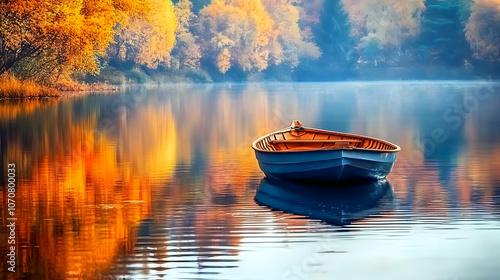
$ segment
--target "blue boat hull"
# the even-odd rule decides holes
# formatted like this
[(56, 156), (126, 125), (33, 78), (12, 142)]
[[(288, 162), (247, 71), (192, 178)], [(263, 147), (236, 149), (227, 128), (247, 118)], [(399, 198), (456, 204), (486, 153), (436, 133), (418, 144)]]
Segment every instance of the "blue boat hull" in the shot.
[(302, 180), (332, 182), (362, 180), (376, 180), (384, 178), (390, 173), (397, 157), (397, 153), (386, 152), (355, 149), (340, 149), (336, 150), (321, 150), (297, 152), (285, 152), (277, 153), (261, 151), (255, 151), (261, 170), (269, 177), (285, 180)]

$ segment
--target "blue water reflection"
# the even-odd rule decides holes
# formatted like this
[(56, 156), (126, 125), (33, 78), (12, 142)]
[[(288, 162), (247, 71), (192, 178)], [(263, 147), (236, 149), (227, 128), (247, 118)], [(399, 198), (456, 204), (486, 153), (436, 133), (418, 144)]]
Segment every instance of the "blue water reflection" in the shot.
[(267, 206), (274, 210), (282, 211), (288, 213), (304, 216), (312, 219), (324, 221), (333, 225), (345, 225), (357, 220), (378, 215), (385, 210), (391, 210), (395, 205), (393, 191), (391, 186), (387, 180), (382, 180), (370, 182), (341, 183), (333, 184), (304, 183), (290, 182), (269, 178), (263, 178), (256, 192), (255, 200), (261, 205)]

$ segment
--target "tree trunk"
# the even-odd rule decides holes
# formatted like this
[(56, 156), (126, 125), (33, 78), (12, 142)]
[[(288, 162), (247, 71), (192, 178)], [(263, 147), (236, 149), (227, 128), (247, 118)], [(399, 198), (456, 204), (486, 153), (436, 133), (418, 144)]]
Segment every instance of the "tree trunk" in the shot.
[(11, 49), (4, 44), (2, 38), (0, 38), (0, 76), (6, 72), (17, 64), (21, 59), (28, 57), (33, 57), (39, 54), (41, 50), (41, 46), (39, 47), (33, 47), (29, 44), (23, 43), (19, 48), (15, 49)]

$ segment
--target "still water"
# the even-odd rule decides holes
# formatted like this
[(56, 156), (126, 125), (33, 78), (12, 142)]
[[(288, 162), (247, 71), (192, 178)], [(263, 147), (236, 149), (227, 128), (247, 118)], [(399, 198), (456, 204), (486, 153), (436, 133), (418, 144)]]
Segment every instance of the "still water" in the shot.
[[(133, 88), (117, 93), (69, 97), (56, 100), (0, 101), (1, 178), (4, 187), (8, 163), (16, 163), (17, 183), (16, 202), (18, 253), (17, 271), (15, 275), (6, 271), (6, 226), (1, 231), (2, 277), (30, 279), (380, 279), (500, 279), (500, 84), (489, 82), (397, 82), (391, 83), (296, 83), (175, 86)], [(263, 178), (250, 145), (259, 136), (287, 126), (296, 118), (306, 126), (373, 136), (399, 144), (402, 149), (393, 171), (385, 181), (329, 188), (312, 184), (283, 183)], [(7, 191), (1, 187), (3, 225), (7, 223)]]

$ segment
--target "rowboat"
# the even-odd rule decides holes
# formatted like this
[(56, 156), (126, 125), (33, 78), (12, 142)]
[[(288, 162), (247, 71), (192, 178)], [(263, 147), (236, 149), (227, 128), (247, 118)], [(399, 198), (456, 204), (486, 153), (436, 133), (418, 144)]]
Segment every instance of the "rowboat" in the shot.
[(390, 173), (397, 158), (397, 154), (400, 150), (399, 146), (386, 141), (370, 137), (303, 127), (299, 121), (293, 121), (290, 127), (266, 135), (254, 141), (252, 145), (261, 170), (269, 177), (285, 180), (302, 180), (331, 182), (361, 180), (376, 180), (384, 178)]
[(273, 210), (307, 217), (312, 219), (319, 220), (335, 225), (345, 225), (367, 217), (377, 215), (384, 211), (395, 208), (395, 200), (393, 190), (389, 182), (385, 179), (375, 181), (371, 181), (340, 183), (335, 183), (334, 188), (331, 183), (327, 184), (319, 183), (290, 182), (271, 178), (263, 178), (257, 190), (255, 197), (256, 202), (260, 205), (268, 207)]

